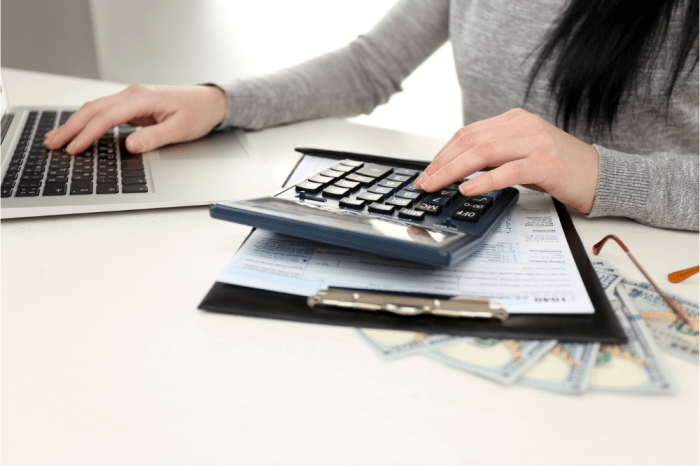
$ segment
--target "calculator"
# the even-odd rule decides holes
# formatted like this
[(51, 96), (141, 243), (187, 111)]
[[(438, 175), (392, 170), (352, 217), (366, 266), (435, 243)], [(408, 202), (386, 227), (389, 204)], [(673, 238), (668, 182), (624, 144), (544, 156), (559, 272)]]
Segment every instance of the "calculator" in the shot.
[(437, 267), (446, 267), (464, 259), (476, 251), (497, 227), (515, 204), (519, 196), (519, 190), (510, 187), (476, 196), (465, 197), (458, 191), (459, 182), (432, 193), (423, 192), (412, 183), (428, 164), (423, 162), (360, 154), (329, 152), (321, 155), (328, 158), (328, 166), (269, 197), (211, 204), (210, 215), (214, 218), (229, 221), (292, 236)]

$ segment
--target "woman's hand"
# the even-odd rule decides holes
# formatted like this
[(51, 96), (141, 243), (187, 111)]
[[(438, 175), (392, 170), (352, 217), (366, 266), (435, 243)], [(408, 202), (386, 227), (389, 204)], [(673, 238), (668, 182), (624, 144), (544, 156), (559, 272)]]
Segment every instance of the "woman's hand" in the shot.
[(518, 184), (534, 189), (545, 191), (562, 202), (583, 213), (591, 213), (598, 180), (598, 153), (594, 147), (568, 134), (537, 116), (521, 109), (515, 109), (496, 117), (478, 122), (460, 129), (441, 150), (426, 169), (416, 180), (414, 184), (425, 191), (434, 192), (480, 170), (492, 169), (461, 184), (459, 189), (463, 195), (472, 196)]
[(143, 128), (129, 135), (126, 140), (126, 149), (133, 153), (146, 152), (168, 144), (189, 141), (206, 135), (224, 119), (227, 109), (227, 100), (222, 90), (213, 86), (192, 86), (188, 87), (132, 85), (123, 91), (86, 103), (60, 127), (47, 133), (45, 137), (45, 146), (50, 149), (57, 149), (67, 144), (66, 152), (73, 154), (81, 152), (111, 128), (126, 123)]

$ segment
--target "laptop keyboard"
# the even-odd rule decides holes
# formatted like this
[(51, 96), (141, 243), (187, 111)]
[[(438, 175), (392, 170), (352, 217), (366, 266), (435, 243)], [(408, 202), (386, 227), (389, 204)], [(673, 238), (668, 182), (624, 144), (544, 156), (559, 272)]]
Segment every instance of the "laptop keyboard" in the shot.
[(50, 151), (44, 147), (44, 134), (56, 127), (56, 122), (60, 126), (71, 116), (72, 112), (44, 111), (31, 111), (28, 116), (2, 182), (2, 198), (19, 197), (77, 195), (130, 193), (148, 193), (146, 170), (141, 154), (130, 154), (125, 147), (125, 138), (135, 129), (129, 126), (123, 126), (111, 129), (88, 149), (76, 155), (69, 155), (62, 150)]

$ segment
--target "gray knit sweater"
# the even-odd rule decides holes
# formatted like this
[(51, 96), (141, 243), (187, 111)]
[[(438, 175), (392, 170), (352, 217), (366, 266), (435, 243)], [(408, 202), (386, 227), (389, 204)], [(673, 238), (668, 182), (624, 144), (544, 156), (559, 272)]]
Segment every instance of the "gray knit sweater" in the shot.
[[(255, 129), (301, 120), (333, 116), (348, 117), (370, 112), (400, 90), (400, 83), (447, 40), (451, 40), (462, 96), (465, 125), (520, 107), (555, 123), (556, 106), (547, 89), (548, 72), (540, 73), (526, 102), (524, 98), (529, 73), (536, 55), (532, 53), (541, 42), (567, 2), (563, 0), (400, 0), (375, 27), (343, 48), (301, 64), (269, 75), (216, 84), (226, 91), (229, 110), (223, 125)], [(611, 135), (599, 140), (592, 140), (582, 131), (573, 135), (595, 146), (599, 154), (599, 180), (591, 216), (624, 216), (649, 225), (698, 231), (699, 161), (698, 132), (698, 68), (683, 74), (675, 89), (668, 107), (664, 90), (670, 62), (646, 70), (650, 84), (639, 90), (637, 96), (623, 101)], [(674, 18), (671, 25), (671, 40), (664, 46), (674, 51), (681, 18)], [(672, 57), (673, 53), (661, 53), (661, 57)]]

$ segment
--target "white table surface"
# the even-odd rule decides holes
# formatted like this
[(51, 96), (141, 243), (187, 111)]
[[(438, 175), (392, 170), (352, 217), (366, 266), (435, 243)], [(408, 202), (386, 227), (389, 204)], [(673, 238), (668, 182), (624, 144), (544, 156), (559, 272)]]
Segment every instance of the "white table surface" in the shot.
[[(213, 314), (196, 307), (247, 234), (248, 228), (211, 219), (204, 207), (2, 221), (1, 376), (2, 465), (356, 465), (483, 464), (500, 465), (698, 465), (699, 427), (698, 365), (667, 355), (663, 356), (680, 389), (672, 396), (619, 395), (591, 392), (575, 397), (518, 386), (503, 386), (419, 356), (384, 363), (351, 329)], [(379, 129), (338, 120), (323, 120), (247, 134), (250, 143), (270, 165), (281, 180), (296, 160), (294, 146), (334, 148), (381, 154), (430, 157), (445, 140)], [(625, 219), (587, 219), (574, 214), (574, 221), (586, 249), (610, 232), (618, 235), (659, 283), (676, 293), (698, 301), (698, 275), (676, 286), (664, 278), (671, 271), (698, 265), (698, 234), (650, 228)], [(12, 105), (74, 105), (121, 89), (125, 85), (6, 69), (2, 72)], [(612, 242), (600, 254), (633, 280), (644, 279), (625, 254)]]

